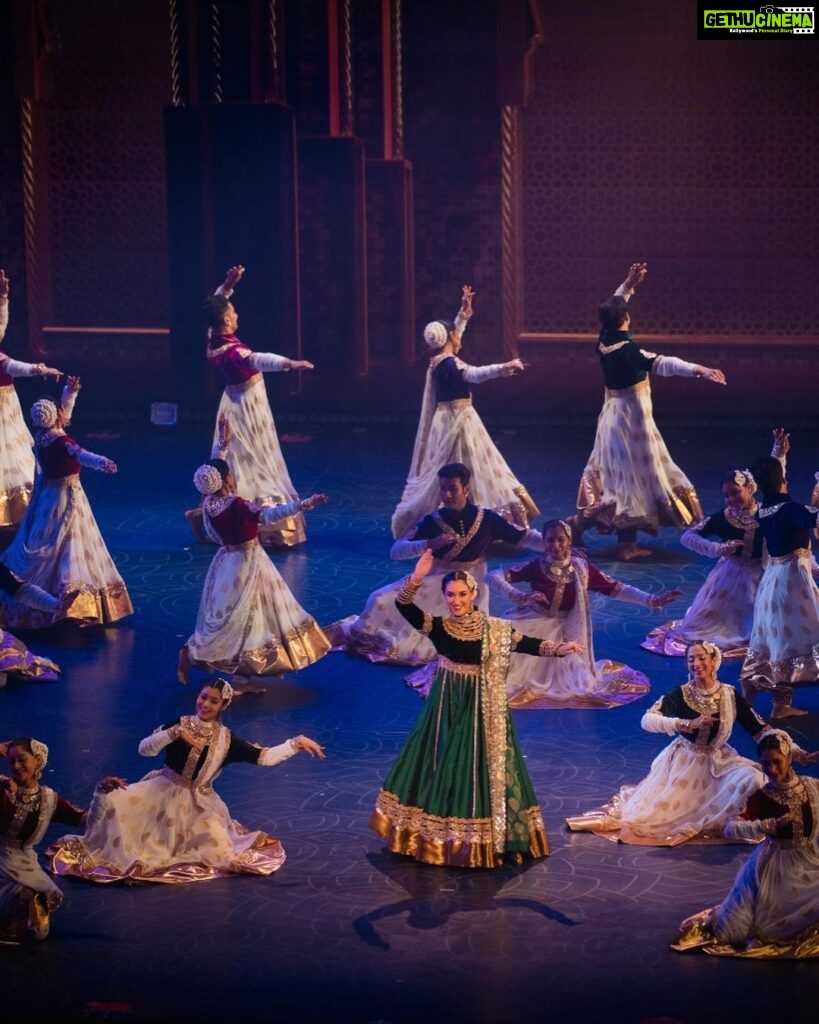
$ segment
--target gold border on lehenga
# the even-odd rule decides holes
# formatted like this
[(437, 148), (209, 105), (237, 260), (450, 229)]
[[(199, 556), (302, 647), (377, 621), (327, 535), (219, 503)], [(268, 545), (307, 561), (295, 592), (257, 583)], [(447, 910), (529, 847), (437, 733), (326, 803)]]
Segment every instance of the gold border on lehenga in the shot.
[[(370, 821), (370, 828), (387, 841), (389, 852), (408, 856), (430, 865), (478, 868), (492, 868), (503, 864), (503, 851), (497, 851), (492, 838), (492, 821), (488, 818), (444, 818), (428, 814), (421, 809), (400, 804), (395, 794), (382, 790), (378, 794), (375, 808)], [(528, 855), (536, 860), (549, 855), (549, 845), (539, 805), (525, 809), (529, 835)]]

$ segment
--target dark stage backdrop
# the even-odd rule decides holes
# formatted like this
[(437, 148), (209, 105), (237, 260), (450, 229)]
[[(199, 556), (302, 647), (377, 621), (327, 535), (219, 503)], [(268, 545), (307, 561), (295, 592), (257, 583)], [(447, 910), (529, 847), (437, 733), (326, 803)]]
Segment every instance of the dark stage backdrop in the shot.
[(819, 208), (819, 141), (816, 129), (819, 118), (818, 41), (804, 39), (712, 42), (696, 40), (696, 3), (626, 0), (613, 5), (602, 0), (551, 0), (545, 6), (545, 41), (535, 55), (532, 97), (524, 115), (525, 332), (589, 332), (595, 305), (620, 282), (631, 259), (647, 260), (651, 270), (635, 318), (642, 332), (688, 336), (737, 336), (756, 339), (817, 335)]
[[(351, 0), (353, 134), (365, 171), (339, 181), (334, 209), (332, 165), (320, 156), (328, 132), (327, 3), (283, 0), (286, 91), (303, 167), (298, 279), (304, 356), (335, 371), (310, 375), (302, 391), (270, 382), (280, 416), (376, 414), (409, 421), (417, 416), (424, 365), (420, 330), (429, 319), (454, 314), (462, 283), (472, 283), (479, 297), (467, 337), (469, 361), (495, 362), (517, 341), (533, 368), (521, 378), (484, 385), (478, 399), (488, 418), (594, 416), (600, 401), (599, 372), (586, 339), (596, 330), (595, 309), (635, 258), (647, 259), (652, 270), (635, 306), (635, 327), (683, 356), (734, 370), (729, 391), (664, 381), (679, 414), (744, 415), (750, 411), (815, 417), (810, 384), (819, 369), (815, 321), (819, 227), (816, 124), (819, 99), (816, 40), (697, 42), (695, 0), (583, 0), (485, 0), (414, 0), (401, 5), (402, 160), (382, 162), (378, 0)], [(223, 33), (239, 23), (224, 5), (140, 0), (138, 18), (106, 0), (54, 0), (50, 5), (58, 46), (21, 31), (32, 4), (14, 2), (14, 34), (3, 34), (4, 65), (17, 71), (0, 78), (4, 119), (0, 262), (14, 273), (9, 347), (17, 356), (42, 343), (54, 364), (84, 375), (83, 410), (100, 418), (147, 417), (149, 402), (169, 399), (173, 369), (196, 357), (198, 343), (188, 337), (174, 360), (169, 282), (175, 303), (185, 304), (169, 264), (168, 198), (184, 192), (185, 182), (167, 183), (163, 117), (182, 83), (172, 76), (173, 11), (223, 14)], [(502, 91), (525, 51), (498, 44), (511, 24), (542, 36), (530, 59), (528, 103)], [(221, 73), (226, 105), (242, 94), (241, 44), (224, 38)], [(210, 419), (217, 391), (190, 377), (202, 400), (188, 406)], [(511, 251), (506, 221), (509, 179), (521, 223)], [(242, 321), (251, 325), (265, 296), (248, 288)], [(508, 178), (508, 124), (514, 123), (518, 177)], [(340, 254), (353, 283), (326, 280)], [(339, 385), (347, 345), (357, 372)], [(348, 288), (355, 287), (347, 322), (338, 318)], [(245, 339), (258, 347), (276, 348), (276, 324), (271, 337)], [(350, 229), (339, 232), (339, 205), (350, 209)], [(188, 299), (198, 309), (202, 295), (198, 284)], [(516, 297), (509, 303), (509, 260)], [(345, 256), (340, 245), (367, 248)]]

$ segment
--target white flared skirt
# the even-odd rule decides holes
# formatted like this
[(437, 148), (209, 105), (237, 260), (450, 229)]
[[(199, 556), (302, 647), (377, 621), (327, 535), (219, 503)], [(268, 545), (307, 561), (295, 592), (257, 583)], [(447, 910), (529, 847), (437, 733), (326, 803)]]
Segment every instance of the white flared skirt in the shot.
[(760, 562), (739, 562), (736, 558), (722, 557), (717, 561), (682, 619), (665, 623), (650, 632), (641, 646), (655, 653), (684, 658), (688, 645), (698, 640), (708, 640), (716, 644), (726, 657), (742, 657), (746, 654), (753, 625), (755, 597), (762, 574)]
[(330, 649), (330, 642), (315, 621), (300, 605), (258, 541), (252, 540), (242, 545), (220, 548), (215, 554), (205, 580), (194, 632), (186, 642), (191, 662), (215, 671), (242, 676), (269, 676), (301, 669), (323, 657)]
[(225, 803), (211, 787), (188, 788), (159, 770), (148, 774), (139, 782), (107, 794), (96, 794), (88, 815), (89, 826), (82, 836), (65, 836), (49, 847), (52, 869), (56, 875), (75, 875), (91, 881), (104, 883), (124, 880), (175, 883), (205, 880), (236, 873), (270, 875), (282, 865), (286, 856), (278, 839), (260, 831), (250, 831), (232, 819)]
[(756, 850), (739, 872), (730, 893), (713, 912), (713, 929), (718, 941), (742, 948), (749, 940), (766, 941), (784, 941), (792, 939), (819, 925), (819, 850), (814, 846), (798, 846), (769, 841)]
[(35, 460), (33, 452), (33, 439), (26, 426), (15, 385), (0, 386), (0, 462), (0, 527), (14, 527), (20, 522), (30, 501), (35, 470)]
[(42, 940), (49, 934), (50, 914), (59, 908), (63, 901), (63, 893), (41, 867), (35, 849), (30, 846), (21, 847), (18, 843), (0, 838), (0, 943), (19, 943), (27, 939)]
[[(218, 424), (221, 417), (225, 418), (231, 431), (225, 458), (236, 480), (236, 493), (247, 500), (267, 506), (298, 500), (299, 496), (292, 483), (284, 459), (268, 399), (263, 375), (259, 373), (243, 384), (229, 386), (224, 389), (219, 407), (213, 441), (218, 441)], [(299, 514), (267, 527), (261, 526), (260, 534), (275, 544), (290, 546), (303, 542), (306, 538), (303, 515)]]
[(470, 499), (477, 506), (495, 511), (510, 521), (526, 527), (530, 518), (539, 513), (525, 488), (515, 476), (493, 441), (471, 403), (439, 403), (433, 416), (422, 464), (417, 474), (408, 479), (400, 502), (393, 515), (392, 530), (394, 538), (402, 538), (426, 515), (435, 511), (440, 506), (440, 482), (437, 474), (439, 469), (450, 463), (462, 463), (471, 470)]
[[(512, 707), (536, 709), (556, 707), (573, 708), (610, 708), (633, 702), (650, 691), (650, 682), (644, 674), (625, 665), (607, 660), (592, 661), (587, 650), (581, 653), (574, 653), (561, 658), (538, 658), (519, 656), (511, 659), (506, 682), (507, 696)], [(557, 642), (578, 638), (566, 634), (566, 614), (554, 615), (535, 615), (512, 619), (514, 628), (523, 634)]]
[[(88, 624), (109, 624), (132, 613), (133, 609), (124, 581), (119, 574), (104, 542), (78, 475), (49, 482), (38, 478), (32, 501), (14, 539), (1, 560), (20, 579), (58, 597), (71, 593), (76, 596), (64, 616), (79, 619)], [(0, 605), (2, 624), (12, 628), (40, 628), (53, 624), (53, 613), (36, 610), (7, 597)]]
[(757, 764), (741, 756), (728, 744), (714, 748), (700, 748), (679, 735), (654, 760), (648, 775), (639, 784), (622, 787), (609, 804), (569, 821), (570, 829), (591, 831), (637, 845), (675, 846), (690, 840), (723, 840), (724, 826), (740, 814), (750, 796), (764, 784), (765, 777)]
[(638, 528), (654, 534), (661, 523), (683, 528), (703, 515), (693, 484), (672, 460), (665, 443), (654, 421), (649, 380), (632, 387), (618, 391), (607, 391), (598, 422), (593, 450), (582, 476), (577, 504), (586, 516), (604, 528), (615, 530)]
[(811, 573), (809, 551), (802, 550), (791, 557), (772, 559), (765, 569), (757, 593), (754, 608), (754, 622), (747, 655), (740, 678), (753, 682), (757, 688), (773, 688), (781, 684), (788, 686), (818, 681), (819, 677), (819, 590)]

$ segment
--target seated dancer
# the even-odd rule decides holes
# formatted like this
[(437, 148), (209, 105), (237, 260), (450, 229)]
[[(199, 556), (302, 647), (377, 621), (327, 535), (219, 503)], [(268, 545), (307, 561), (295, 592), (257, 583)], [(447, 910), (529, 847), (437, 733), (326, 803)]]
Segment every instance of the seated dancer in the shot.
[[(28, 941), (41, 941), (49, 935), (50, 916), (63, 903), (63, 893), (41, 868), (35, 849), (52, 821), (80, 827), (84, 822), (87, 814), (59, 797), (54, 790), (40, 782), (48, 757), (48, 747), (32, 737), (19, 737), (0, 744), (0, 757), (8, 758), (11, 777), (0, 776), (0, 944), (18, 944)], [(119, 780), (105, 779), (98, 784), (98, 791), (117, 784)]]
[[(516, 630), (558, 643), (568, 636), (580, 641), (584, 650), (557, 660), (516, 659), (510, 666), (507, 678), (507, 693), (510, 705), (517, 708), (586, 707), (614, 707), (634, 701), (647, 693), (651, 686), (645, 675), (625, 665), (605, 660), (595, 662), (589, 596), (590, 592), (660, 610), (681, 594), (678, 590), (653, 595), (615, 580), (590, 563), (584, 552), (570, 548), (571, 528), (564, 520), (552, 519), (543, 525), (543, 555), (520, 566), (494, 570), (486, 575), (486, 583), (494, 590), (514, 603), (517, 610), (507, 616)], [(526, 591), (513, 586), (519, 582), (528, 583), (531, 589)]]
[[(497, 513), (472, 504), (470, 485), (471, 471), (460, 462), (441, 466), (438, 472), (440, 508), (422, 519), (405, 539), (394, 542), (390, 554), (393, 559), (417, 558), (426, 550), (433, 550), (435, 562), (422, 587), (421, 598), (433, 614), (445, 614), (446, 606), (439, 588), (440, 577), (453, 569), (468, 571), (481, 582), (486, 572), (486, 555), (491, 545), (497, 541), (537, 550), (543, 545), (539, 531), (514, 526)], [(435, 650), (430, 640), (413, 629), (394, 608), (398, 585), (392, 583), (371, 593), (362, 613), (333, 624), (327, 630), (335, 649), (345, 650), (373, 661), (422, 667), (435, 659)], [(488, 596), (479, 597), (480, 610), (488, 611)]]
[(409, 474), (401, 500), (392, 517), (392, 532), (396, 539), (402, 538), (426, 515), (435, 510), (438, 498), (438, 467), (451, 463), (462, 463), (472, 467), (472, 497), (479, 507), (490, 509), (524, 528), (539, 511), (525, 488), (515, 477), (492, 440), (473, 406), (470, 386), (497, 377), (511, 376), (525, 369), (520, 359), (478, 367), (468, 365), (458, 358), (466, 325), (472, 314), (473, 291), (464, 285), (462, 303), (454, 322), (436, 319), (425, 327), (424, 338), (431, 355)]
[[(776, 730), (762, 737), (756, 749), (768, 782), (750, 797), (740, 817), (726, 825), (726, 834), (733, 839), (761, 842), (740, 870), (728, 895), (718, 906), (700, 912), (684, 920), (670, 948), (682, 952), (698, 949), (713, 955), (746, 957), (757, 959), (799, 959), (819, 956), (819, 780), (798, 775), (793, 771), (794, 747), (791, 737), (784, 731)], [(813, 754), (804, 759), (815, 763), (819, 755)]]
[[(87, 467), (115, 474), (118, 466), (112, 460), (85, 450), (66, 433), (80, 383), (78, 378), (69, 378), (60, 408), (50, 399), (42, 398), (32, 405), (31, 418), (36, 429), (35, 446), (40, 469), (32, 498), (15, 538), (0, 559), (15, 577), (58, 598), (62, 606), (61, 617), (88, 625), (108, 625), (132, 613), (133, 609), (126, 587), (105, 545), (80, 480), (80, 468)], [(41, 628), (53, 624), (53, 610), (45, 611), (13, 599), (0, 603), (0, 621), (13, 628)]]
[[(707, 640), (689, 645), (687, 659), (691, 680), (662, 697), (645, 713), (641, 725), (646, 731), (675, 735), (675, 739), (654, 759), (649, 774), (638, 785), (623, 786), (606, 806), (566, 820), (570, 831), (585, 831), (633, 845), (676, 846), (686, 842), (712, 841), (723, 836), (724, 826), (740, 812), (750, 794), (763, 784), (764, 779), (757, 764), (739, 755), (728, 743), (735, 722), (758, 740), (773, 731), (748, 705), (732, 685), (720, 683), (716, 675), (722, 657), (718, 648)], [(808, 756), (799, 749), (800, 758)]]
[[(4, 353), (0, 353), (0, 468), (0, 528), (17, 528), (30, 501), (35, 471), (35, 460), (32, 450), (34, 441), (26, 426), (14, 382), (14, 378), (39, 376), (59, 378), (62, 372), (41, 363), (32, 364), (13, 359)], [(0, 344), (3, 341), (8, 323), (9, 299), (9, 280), (0, 267)]]
[(617, 533), (619, 559), (628, 560), (651, 555), (651, 551), (637, 544), (637, 530), (656, 535), (659, 525), (665, 523), (682, 528), (703, 517), (694, 486), (672, 460), (654, 420), (648, 375), (695, 377), (725, 385), (723, 371), (642, 350), (632, 339), (627, 302), (648, 272), (646, 263), (634, 263), (616, 293), (599, 308), (601, 327), (597, 348), (605, 385), (605, 400), (598, 420), (594, 448), (582, 475), (577, 502), (579, 513), (572, 521), (576, 543), (586, 529), (594, 524), (601, 533)]
[(752, 469), (762, 498), (756, 515), (769, 558), (755, 597), (753, 626), (747, 652), (740, 675), (743, 694), (751, 704), (759, 690), (771, 691), (773, 706), (771, 717), (775, 719), (805, 715), (808, 711), (792, 706), (795, 685), (819, 682), (819, 588), (813, 577), (810, 547), (811, 531), (819, 527), (819, 508), (800, 504), (789, 497), (781, 461), (770, 457), (756, 461)]
[(441, 581), (447, 612), (444, 618), (416, 606), (414, 598), (434, 566), (433, 552), (426, 550), (398, 592), (396, 608), (412, 627), (428, 636), (437, 653), (436, 674), (430, 696), (378, 794), (370, 828), (387, 840), (388, 850), (429, 864), (490, 869), (510, 860), (518, 864), (526, 856), (537, 859), (549, 854), (548, 841), (540, 809), (519, 747), (506, 699), (505, 684), (508, 667), (514, 653), (557, 658), (583, 649), (574, 641), (559, 643), (519, 634), (508, 621), (489, 617), (475, 607), (477, 584), (469, 572), (448, 572)]
[[(35, 655), (14, 635), (0, 628), (0, 688), (5, 687), (8, 673), (28, 679), (56, 680), (60, 670), (58, 665), (49, 659)], [(19, 603), (45, 612), (49, 612), (56, 616), (61, 608), (59, 600), (35, 585), (25, 583), (17, 579), (6, 566), (0, 563), (0, 592), (9, 596)]]
[[(750, 469), (735, 469), (723, 476), (722, 487), (725, 507), (695, 524), (682, 534), (680, 541), (683, 546), (701, 555), (718, 559), (683, 618), (665, 623), (650, 632), (641, 646), (655, 653), (668, 656), (684, 656), (686, 647), (699, 637), (706, 637), (720, 648), (724, 657), (745, 657), (753, 623), (754, 600), (762, 573), (762, 533), (758, 530), (756, 484)], [(784, 462), (789, 446), (789, 437), (781, 427), (774, 431), (773, 456)]]
[(240, 677), (279, 675), (304, 668), (323, 657), (330, 650), (330, 643), (313, 618), (299, 605), (258, 540), (260, 524), (269, 524), (310, 510), (328, 500), (322, 493), (281, 505), (263, 507), (236, 496), (234, 476), (225, 461), (217, 458), (197, 469), (193, 482), (203, 497), (203, 525), (209, 537), (220, 546), (211, 563), (203, 587), (195, 628), (179, 655), (178, 680), (186, 684), (192, 665)]
[[(294, 360), (273, 353), (252, 351), (240, 341), (236, 334), (239, 318), (230, 298), (246, 269), (242, 265), (228, 269), (224, 282), (205, 303), (205, 317), (208, 327), (207, 361), (220, 373), (224, 383), (214, 434), (214, 445), (217, 441), (220, 419), (227, 419), (231, 434), (226, 456), (236, 478), (236, 493), (252, 503), (263, 506), (278, 505), (299, 500), (299, 496), (292, 483), (283, 457), (264, 382), (264, 373), (314, 369), (313, 364), (304, 360)], [(262, 543), (280, 546), (292, 546), (306, 541), (303, 516), (298, 512), (285, 519), (261, 526)], [(186, 517), (199, 540), (206, 540), (201, 531), (201, 509), (186, 512)]]
[(286, 856), (278, 839), (261, 831), (251, 831), (232, 818), (227, 807), (211, 786), (225, 765), (239, 762), (267, 767), (276, 765), (302, 751), (323, 760), (324, 748), (307, 736), (297, 736), (274, 747), (261, 747), (239, 737), (218, 720), (234, 694), (228, 681), (214, 677), (204, 683), (197, 698), (195, 714), (182, 716), (162, 726), (139, 743), (139, 754), (152, 758), (164, 750), (164, 766), (131, 786), (120, 780), (120, 787), (108, 792), (98, 790), (90, 807), (85, 834), (64, 836), (49, 847), (52, 871), (58, 876), (73, 875), (99, 884), (120, 881), (174, 883), (208, 880), (240, 873), (271, 875), (282, 866)]

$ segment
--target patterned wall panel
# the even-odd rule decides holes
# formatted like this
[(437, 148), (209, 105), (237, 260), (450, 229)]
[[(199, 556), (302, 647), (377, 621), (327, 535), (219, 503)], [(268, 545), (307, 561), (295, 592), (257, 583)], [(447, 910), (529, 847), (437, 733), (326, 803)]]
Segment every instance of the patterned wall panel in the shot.
[(622, 0), (616, 5), (596, 0), (552, 0), (546, 5), (547, 39), (535, 58), (532, 102), (524, 113), (525, 309), (523, 329), (530, 332), (585, 332), (596, 329), (595, 308), (622, 279), (631, 259), (647, 259), (651, 272), (639, 299), (639, 331), (685, 335), (797, 336), (815, 334), (819, 279), (817, 263), (819, 216), (817, 117), (819, 110), (819, 72), (815, 40), (697, 41), (695, 0)]
[(451, 317), (457, 312), (461, 286), (468, 282), (476, 289), (475, 314), (466, 337), (465, 358), (472, 362), (489, 362), (501, 359), (500, 254), (500, 115), (496, 93), (494, 4), (442, 3), (431, 0), (414, 0), (404, 5), (405, 156), (413, 164), (416, 268), (416, 317), (419, 358), (426, 358), (421, 332), (425, 323), (440, 316)]
[(86, 0), (82, 4), (60, 5), (58, 13), (64, 53), (54, 66), (54, 89), (48, 102), (41, 108), (47, 140), (47, 166), (37, 169), (48, 178), (49, 205), (45, 227), (50, 241), (54, 323), (163, 326), (167, 323), (167, 254), (162, 119), (163, 106), (170, 102), (170, 72), (168, 50), (168, 5), (160, 0), (141, 0), (125, 18), (123, 5), (97, 0)]

